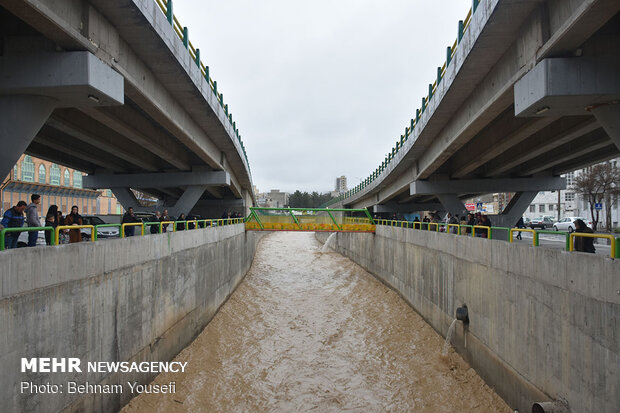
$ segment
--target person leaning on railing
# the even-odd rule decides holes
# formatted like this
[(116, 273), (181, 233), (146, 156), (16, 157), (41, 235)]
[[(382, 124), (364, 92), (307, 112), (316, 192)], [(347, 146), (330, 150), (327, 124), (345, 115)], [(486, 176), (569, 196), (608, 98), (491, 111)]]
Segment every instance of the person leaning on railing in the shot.
[[(584, 237), (576, 236), (574, 242), (574, 250), (583, 252), (594, 253), (596, 252), (593, 242), (593, 238), (589, 237)], [(574, 221), (575, 225), (575, 233), (594, 234), (593, 230), (588, 227), (582, 219), (578, 219)]]
[[(0, 225), (5, 228), (18, 228), (23, 227), (24, 223), (24, 212), (27, 206), (26, 201), (19, 201), (17, 204), (5, 212), (1, 221)], [(5, 248), (8, 249), (16, 248), (19, 236), (19, 232), (12, 232), (6, 233), (5, 242)]]

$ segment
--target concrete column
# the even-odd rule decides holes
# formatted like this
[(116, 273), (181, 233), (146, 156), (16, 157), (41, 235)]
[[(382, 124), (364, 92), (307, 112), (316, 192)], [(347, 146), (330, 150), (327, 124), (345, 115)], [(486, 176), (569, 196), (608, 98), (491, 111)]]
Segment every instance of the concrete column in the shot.
[(438, 198), (446, 211), (451, 213), (454, 216), (458, 215), (460, 217), (467, 214), (467, 210), (465, 206), (461, 200), (460, 200), (456, 194), (437, 194)]
[(5, 95), (0, 97), (0, 148), (0, 177), (6, 177), (49, 117), (57, 103), (56, 99), (44, 96), (26, 95)]
[(184, 193), (177, 201), (174, 206), (168, 208), (170, 215), (177, 217), (182, 213), (189, 214), (205, 191), (208, 185), (196, 185), (194, 186), (188, 186)]
[(245, 196), (244, 209), (244, 216), (247, 217), (250, 213), (250, 209), (253, 205), (252, 193), (249, 191), (244, 191)]
[(619, 102), (614, 104), (609, 104), (594, 106), (589, 109), (591, 113), (593, 113), (597, 120), (602, 126), (618, 149), (620, 149), (620, 106)]
[(118, 187), (114, 188), (111, 188), (111, 190), (124, 209), (127, 210), (131, 207), (135, 209), (140, 209), (139, 203), (133, 192), (129, 188), (125, 187)]
[(535, 197), (538, 193), (538, 191), (527, 191), (523, 192), (517, 192), (502, 213), (491, 218), (493, 226), (510, 227), (514, 227), (519, 219), (528, 208)]

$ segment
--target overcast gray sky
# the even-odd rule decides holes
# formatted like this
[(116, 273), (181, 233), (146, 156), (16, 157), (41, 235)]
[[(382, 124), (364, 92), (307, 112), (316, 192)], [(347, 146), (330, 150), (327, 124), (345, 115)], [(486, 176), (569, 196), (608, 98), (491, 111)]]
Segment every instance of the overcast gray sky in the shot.
[(453, 43), (457, 34), (457, 21), (465, 18), (472, 0), (319, 0), (307, 1), (285, 0), (174, 0), (174, 11), (181, 24), (189, 28), (189, 37), (193, 45), (201, 50), (201, 56), (224, 95), (244, 141), (255, 184), (261, 192), (278, 189), (290, 192), (295, 190), (324, 192), (333, 190), (336, 176), (345, 175), (351, 188), (377, 167), (402, 133), (436, 77), (436, 68), (444, 63), (447, 46)]

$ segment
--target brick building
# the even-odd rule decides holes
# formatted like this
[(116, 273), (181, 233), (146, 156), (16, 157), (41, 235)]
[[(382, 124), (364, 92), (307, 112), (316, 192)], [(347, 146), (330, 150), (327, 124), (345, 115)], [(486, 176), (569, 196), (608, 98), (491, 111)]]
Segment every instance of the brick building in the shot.
[(10, 174), (5, 179), (0, 187), (1, 207), (3, 213), (22, 199), (30, 204), (30, 196), (35, 193), (41, 195), (41, 203), (39, 207), (40, 215), (44, 216), (50, 205), (56, 204), (64, 215), (68, 213), (73, 205), (78, 205), (81, 215), (96, 215), (120, 214), (124, 211), (110, 190), (94, 190), (82, 188), (82, 172), (47, 161), (27, 155), (22, 155)]

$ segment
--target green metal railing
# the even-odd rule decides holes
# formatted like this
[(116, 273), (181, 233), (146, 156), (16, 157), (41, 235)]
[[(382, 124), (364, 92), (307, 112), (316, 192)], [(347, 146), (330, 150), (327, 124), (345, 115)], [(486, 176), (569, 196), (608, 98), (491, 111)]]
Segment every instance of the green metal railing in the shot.
[[(184, 224), (185, 231), (210, 227), (238, 224), (244, 224), (244, 218), (231, 218), (229, 219), (214, 219), (192, 220), (173, 221), (163, 222), (150, 222), (126, 224), (110, 224), (71, 226), (45, 227), (27, 227), (5, 228), (0, 231), (0, 251), (6, 250), (5, 239), (6, 233), (20, 232), (43, 231), (50, 231), (51, 235), (51, 245), (59, 245), (59, 239), (58, 235), (60, 231), (86, 229), (91, 231), (91, 241), (98, 241), (98, 228), (114, 227), (119, 228), (119, 238), (125, 238), (124, 230), (127, 226), (138, 227), (140, 234), (135, 236), (151, 235), (147, 230), (150, 225), (159, 225), (159, 233), (162, 233), (162, 225), (171, 225), (175, 233), (179, 224)], [(194, 228), (189, 228), (189, 223), (194, 224)]]
[[(514, 233), (519, 232), (525, 232), (532, 233), (532, 246), (539, 247), (539, 234), (547, 234), (565, 237), (565, 251), (573, 251), (573, 238), (581, 236), (584, 237), (609, 239), (611, 244), (610, 253), (610, 258), (620, 258), (620, 237), (615, 238), (611, 235), (603, 234), (594, 234), (572, 233), (544, 230), (538, 230), (522, 228), (514, 228), (458, 224), (414, 222), (378, 219), (375, 224), (380, 225), (404, 228), (411, 228), (417, 230), (448, 233), (453, 235), (464, 235), (473, 237), (481, 233), (488, 234), (488, 239), (493, 239), (493, 236), (499, 231), (505, 231), (508, 235), (508, 242), (514, 243)], [(456, 234), (449, 230), (453, 227), (459, 227)], [(465, 231), (469, 228), (469, 232)], [(506, 240), (502, 237), (501, 240)]]
[[(368, 224), (376, 226), (375, 222), (367, 209), (337, 209), (315, 208), (287, 208), (265, 207), (250, 207), (250, 213), (245, 220), (246, 224), (246, 230), (272, 230), (281, 229), (282, 225), (286, 226), (287, 230), (316, 231), (317, 227), (310, 229), (309, 225), (301, 222), (301, 219), (310, 217), (317, 218), (319, 213), (326, 214), (330, 226), (332, 225), (339, 231), (352, 231), (351, 226)], [(333, 214), (334, 212), (355, 213), (365, 214), (365, 218), (343, 217), (342, 222), (336, 219)], [(292, 223), (278, 223), (274, 226), (272, 222), (265, 223), (264, 220), (270, 218), (281, 218), (292, 219)], [(303, 215), (295, 215), (295, 212), (301, 212)], [(262, 220), (260, 214), (266, 214)]]
[(422, 98), (420, 108), (416, 110), (415, 117), (411, 118), (409, 123), (404, 130), (404, 134), (400, 136), (392, 150), (386, 156), (383, 162), (365, 179), (361, 181), (358, 185), (326, 203), (321, 207), (327, 207), (350, 197), (362, 191), (373, 183), (385, 171), (408, 140), (413, 134), (415, 127), (419, 124), (421, 115), (423, 114), (428, 106), (431, 99), (435, 94), (439, 85), (443, 79), (452, 60), (455, 55), (463, 37), (470, 25), (474, 14), (478, 7), (481, 0), (472, 0), (472, 5), (465, 19), (458, 22), (457, 38), (452, 46), (447, 47), (446, 54), (446, 60), (442, 66), (437, 68), (437, 76), (434, 82), (429, 84), (427, 96)]
[(224, 98), (222, 93), (218, 91), (217, 81), (213, 80), (210, 75), (209, 66), (206, 66), (201, 60), (200, 53), (200, 49), (195, 47), (189, 39), (188, 28), (181, 24), (173, 12), (173, 0), (154, 0), (161, 10), (176, 34), (182, 41), (190, 56), (198, 67), (203, 77), (214, 94), (234, 132), (239, 143), (248, 168), (251, 181), (252, 178), (250, 166), (247, 156), (246, 150), (235, 122), (232, 115), (229, 111), (228, 104), (224, 104)]
[(5, 239), (7, 233), (25, 232), (40, 231), (49, 231), (51, 235), (50, 239), (53, 246), (55, 239), (55, 235), (54, 228), (50, 226), (44, 227), (23, 227), (7, 228), (3, 228), (0, 232), (0, 251), (5, 250)]

